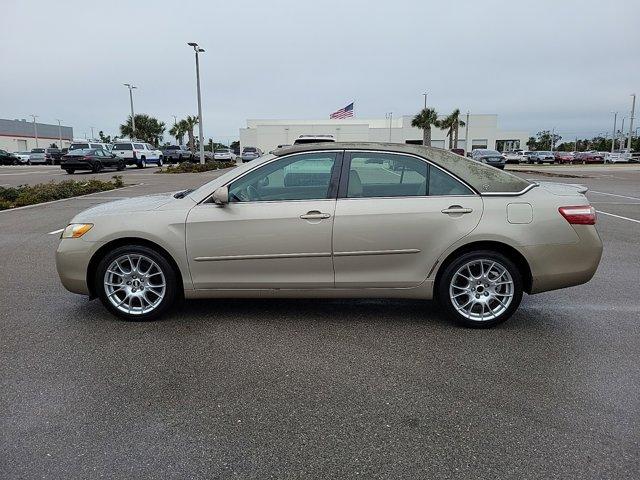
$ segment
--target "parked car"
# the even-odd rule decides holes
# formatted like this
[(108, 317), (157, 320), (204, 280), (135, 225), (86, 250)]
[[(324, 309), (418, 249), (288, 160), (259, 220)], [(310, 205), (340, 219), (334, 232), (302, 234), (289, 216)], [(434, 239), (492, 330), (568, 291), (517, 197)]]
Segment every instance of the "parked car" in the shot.
[(505, 163), (507, 164), (512, 163), (516, 163), (517, 164), (522, 163), (522, 156), (523, 152), (520, 150), (516, 151), (513, 151), (503, 152), (504, 158), (505, 156)]
[(533, 151), (529, 156), (529, 163), (543, 164), (544, 163), (550, 163), (550, 164), (554, 163), (555, 159), (553, 152), (549, 151)]
[(313, 143), (319, 143), (336, 142), (335, 137), (329, 134), (319, 134), (317, 135), (301, 135), (294, 141), (294, 145)]
[(20, 151), (18, 152), (14, 152), (14, 157), (15, 155), (18, 159), (18, 163), (21, 164), (29, 164), (29, 159), (31, 152), (27, 151)]
[(604, 162), (604, 156), (598, 152), (592, 151), (587, 151), (585, 152), (576, 152), (574, 159), (575, 162), (584, 164), (591, 163), (600, 163)]
[[(595, 228), (596, 216), (582, 186), (529, 181), (437, 148), (409, 145), (335, 144), (293, 146), (236, 168), (194, 190), (136, 198), (98, 205), (76, 215), (64, 230), (55, 257), (60, 280), (69, 291), (100, 299), (109, 311), (127, 320), (150, 320), (163, 314), (177, 298), (273, 297), (334, 298), (355, 297), (437, 299), (444, 311), (457, 322), (471, 327), (489, 327), (508, 319), (517, 309), (524, 292), (532, 294), (586, 283), (593, 277), (602, 255), (602, 243)], [(389, 163), (403, 163), (402, 176), (389, 172)]]
[(504, 169), (506, 162), (506, 158), (499, 152), (495, 150), (483, 149), (476, 149), (472, 151), (471, 159), (500, 169)]
[(221, 161), (231, 161), (235, 162), (236, 160), (236, 156), (231, 150), (227, 148), (228, 149), (216, 149), (214, 152), (214, 160)]
[(92, 149), (100, 148), (105, 150), (109, 150), (109, 145), (104, 143), (88, 141), (83, 142), (74, 142), (69, 145), (68, 151), (71, 151), (79, 149), (81, 150)]
[(163, 166), (163, 155), (162, 151), (147, 143), (132, 141), (134, 142), (119, 142), (115, 143), (111, 152), (119, 158), (124, 159), (127, 165), (135, 165), (139, 168), (145, 168), (149, 163), (153, 163), (159, 166)]
[(554, 151), (554, 159), (555, 163), (564, 164), (569, 164), (573, 163), (574, 159), (574, 154), (575, 153), (571, 152), (556, 151), (555, 153)]
[(74, 149), (62, 157), (60, 164), (62, 169), (71, 174), (78, 170), (88, 170), (97, 173), (101, 171), (105, 168), (112, 168), (120, 171), (126, 168), (125, 160), (106, 150), (99, 148), (94, 149)]
[(604, 163), (627, 163), (633, 161), (632, 155), (629, 151), (625, 150), (615, 150), (614, 152), (608, 153), (604, 156)]
[(60, 163), (61, 154), (59, 148), (35, 148), (31, 150), (29, 158), (29, 164), (37, 164), (54, 165)]
[(195, 157), (192, 153), (187, 147), (179, 145), (171, 145), (165, 147), (161, 149), (165, 161), (170, 162), (176, 162), (180, 163), (184, 161), (190, 161)]
[(20, 163), (19, 159), (16, 155), (5, 150), (0, 149), (0, 165), (16, 165)]
[(263, 154), (261, 150), (259, 148), (255, 147), (244, 147), (242, 151), (241, 158), (243, 163), (246, 162), (254, 160), (262, 156)]

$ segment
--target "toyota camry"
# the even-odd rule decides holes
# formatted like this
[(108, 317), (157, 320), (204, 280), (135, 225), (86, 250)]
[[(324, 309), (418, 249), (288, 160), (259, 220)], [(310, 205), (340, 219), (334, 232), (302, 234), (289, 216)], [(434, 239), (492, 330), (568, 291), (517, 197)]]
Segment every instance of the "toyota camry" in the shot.
[(436, 299), (445, 313), (463, 326), (490, 327), (508, 319), (519, 306), (523, 293), (533, 294), (585, 283), (593, 277), (602, 254), (602, 244), (595, 227), (596, 215), (581, 186), (531, 182), (488, 165), (436, 148), (398, 144), (365, 143), (328, 143), (287, 146), (230, 171), (195, 190), (120, 200), (91, 208), (75, 216), (62, 234), (56, 257), (60, 280), (69, 291), (99, 299), (110, 312), (128, 320), (147, 320), (159, 317), (179, 298), (275, 297)]

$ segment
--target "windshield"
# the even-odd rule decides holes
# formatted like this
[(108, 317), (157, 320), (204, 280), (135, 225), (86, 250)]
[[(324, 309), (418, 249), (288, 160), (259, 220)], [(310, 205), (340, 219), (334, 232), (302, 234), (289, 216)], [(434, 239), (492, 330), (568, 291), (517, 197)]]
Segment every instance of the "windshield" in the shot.
[(132, 144), (130, 143), (118, 143), (114, 145), (113, 150), (132, 150)]
[(196, 198), (212, 193), (213, 189), (226, 183), (247, 171), (252, 169), (276, 157), (271, 154), (261, 156), (257, 159), (250, 162), (241, 164), (240, 166), (236, 167), (217, 178), (197, 188), (189, 194)]
[(252, 147), (245, 147), (243, 150), (243, 152), (255, 153), (256, 152), (256, 148)]
[(78, 149), (87, 149), (89, 148), (89, 144), (87, 143), (72, 143), (69, 148), (69, 152), (70, 151)]

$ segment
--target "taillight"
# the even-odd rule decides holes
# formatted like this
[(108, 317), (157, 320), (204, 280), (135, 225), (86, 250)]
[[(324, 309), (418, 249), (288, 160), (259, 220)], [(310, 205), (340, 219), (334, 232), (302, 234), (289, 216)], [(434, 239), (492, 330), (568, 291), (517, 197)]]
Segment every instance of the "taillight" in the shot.
[(85, 156), (83, 159), (88, 161), (93, 159), (89, 156)]
[(568, 206), (560, 207), (559, 210), (560, 214), (571, 224), (578, 225), (596, 225), (596, 210), (590, 205), (586, 205), (584, 206)]

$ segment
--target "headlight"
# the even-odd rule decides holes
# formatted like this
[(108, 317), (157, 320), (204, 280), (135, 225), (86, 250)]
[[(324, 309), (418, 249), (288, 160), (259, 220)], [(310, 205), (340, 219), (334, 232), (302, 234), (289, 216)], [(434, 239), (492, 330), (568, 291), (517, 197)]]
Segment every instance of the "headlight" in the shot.
[(64, 230), (61, 235), (61, 238), (80, 238), (92, 228), (94, 224), (69, 224)]

